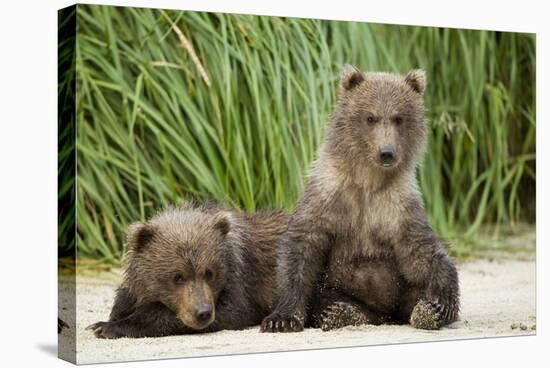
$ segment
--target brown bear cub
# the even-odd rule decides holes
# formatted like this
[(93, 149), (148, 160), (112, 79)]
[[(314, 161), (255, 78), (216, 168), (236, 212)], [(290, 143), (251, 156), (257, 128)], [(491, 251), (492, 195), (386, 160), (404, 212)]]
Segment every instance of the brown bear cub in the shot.
[(309, 178), (307, 186), (300, 198), (280, 243), (278, 273), (281, 296), (273, 312), (263, 320), (261, 330), (267, 332), (301, 331), (305, 324), (320, 327), (324, 330), (366, 323), (410, 323), (417, 328), (436, 329), (457, 319), (459, 308), (459, 289), (457, 271), (447, 252), (445, 244), (434, 234), (427, 220), (418, 188), (415, 171), (426, 144), (427, 136), (423, 98), (426, 83), (424, 71), (414, 70), (403, 76), (384, 73), (364, 73), (351, 66), (345, 66), (342, 72), (337, 104), (326, 130), (326, 138)]
[(260, 213), (253, 215), (240, 214), (212, 205), (195, 206), (187, 205), (179, 208), (170, 208), (160, 213), (145, 223), (135, 223), (129, 226), (127, 263), (122, 284), (117, 291), (115, 300), (108, 322), (98, 322), (88, 327), (100, 338), (139, 337), (154, 337), (231, 329), (238, 329), (257, 324), (272, 310), (275, 295), (271, 292), (275, 287), (276, 243), (287, 227), (287, 215)]

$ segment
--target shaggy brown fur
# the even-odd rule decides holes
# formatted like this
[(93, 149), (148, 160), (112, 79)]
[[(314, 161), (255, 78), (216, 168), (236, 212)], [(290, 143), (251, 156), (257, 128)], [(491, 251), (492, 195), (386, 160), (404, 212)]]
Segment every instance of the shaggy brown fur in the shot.
[(184, 207), (168, 209), (160, 213), (145, 223), (133, 223), (128, 230), (129, 250), (123, 283), (117, 291), (116, 298), (108, 322), (98, 322), (88, 327), (100, 338), (138, 337), (151, 337), (213, 331), (225, 329), (237, 329), (260, 323), (273, 307), (275, 282), (276, 243), (286, 228), (288, 217), (283, 214), (263, 214), (247, 215), (230, 212), (215, 206), (205, 206), (195, 207), (188, 205)]
[[(342, 72), (338, 102), (327, 128), (326, 139), (311, 173), (305, 192), (301, 195), (286, 232), (281, 239), (278, 271), (281, 297), (275, 309), (262, 323), (262, 332), (301, 331), (305, 323), (327, 329), (365, 322), (377, 324), (386, 322), (411, 323), (419, 328), (431, 328), (455, 321), (459, 310), (459, 290), (457, 273), (442, 241), (432, 232), (422, 205), (414, 171), (426, 145), (426, 127), (422, 94), (425, 88), (425, 76), (422, 70), (413, 70), (405, 76), (383, 73), (364, 73), (348, 65)], [(412, 309), (420, 302), (431, 307), (417, 309), (423, 311), (423, 318), (411, 318)], [(428, 322), (425, 315), (427, 310), (432, 312)]]

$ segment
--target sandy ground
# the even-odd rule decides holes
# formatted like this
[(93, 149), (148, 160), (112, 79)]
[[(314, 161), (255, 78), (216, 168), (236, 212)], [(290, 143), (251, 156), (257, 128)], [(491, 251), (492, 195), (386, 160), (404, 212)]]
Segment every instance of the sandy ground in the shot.
[[(352, 327), (326, 332), (316, 329), (308, 329), (302, 333), (286, 334), (263, 334), (255, 327), (239, 331), (222, 331), (217, 333), (157, 338), (105, 340), (95, 338), (91, 332), (85, 330), (85, 326), (100, 320), (107, 320), (119, 276), (113, 273), (103, 274), (99, 277), (77, 276), (77, 300), (78, 320), (76, 324), (77, 346), (64, 345), (63, 341), (70, 338), (75, 326), (63, 331), (60, 337), (60, 355), (77, 353), (77, 363), (82, 364), (96, 362), (107, 362), (247, 353), (372, 345), (411, 342), (521, 335), (531, 335), (536, 333), (535, 318), (536, 313), (535, 270), (535, 261), (522, 261), (501, 259), (494, 261), (485, 260), (462, 264), (459, 268), (462, 293), (462, 305), (461, 320), (439, 331), (417, 330), (409, 326), (372, 326)], [(70, 283), (60, 280), (61, 306), (70, 298)], [(64, 310), (60, 307), (62, 319)]]

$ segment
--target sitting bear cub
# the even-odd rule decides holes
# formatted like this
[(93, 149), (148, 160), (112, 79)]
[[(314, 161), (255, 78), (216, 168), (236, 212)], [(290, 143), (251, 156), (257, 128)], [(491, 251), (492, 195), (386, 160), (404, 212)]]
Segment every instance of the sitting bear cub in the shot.
[(288, 218), (283, 214), (258, 213), (252, 216), (228, 211), (216, 206), (198, 206), (186, 205), (179, 208), (170, 208), (160, 213), (145, 223), (135, 223), (130, 225), (127, 236), (129, 251), (126, 257), (127, 264), (122, 284), (117, 291), (115, 301), (108, 322), (98, 322), (88, 327), (98, 338), (141, 337), (154, 337), (241, 328), (259, 323), (272, 307), (276, 256), (276, 242), (286, 228)]
[(409, 323), (418, 328), (436, 329), (457, 319), (459, 311), (459, 287), (457, 271), (443, 241), (434, 234), (426, 216), (416, 178), (416, 170), (426, 146), (427, 130), (423, 97), (426, 83), (424, 71), (414, 69), (405, 75), (382, 73), (364, 73), (351, 66), (346, 66), (342, 72), (337, 104), (327, 127), (325, 140), (285, 233), (281, 238), (278, 270), (280, 298), (273, 312), (263, 320), (262, 332), (283, 332), (300, 331), (308, 323), (326, 330), (352, 324)]

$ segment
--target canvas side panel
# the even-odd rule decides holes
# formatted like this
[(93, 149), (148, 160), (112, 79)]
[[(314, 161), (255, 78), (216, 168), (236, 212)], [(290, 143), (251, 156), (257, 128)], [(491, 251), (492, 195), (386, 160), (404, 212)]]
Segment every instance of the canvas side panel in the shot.
[(76, 364), (76, 229), (75, 206), (76, 176), (75, 126), (76, 118), (76, 80), (75, 76), (76, 58), (76, 4), (58, 11), (58, 357)]

